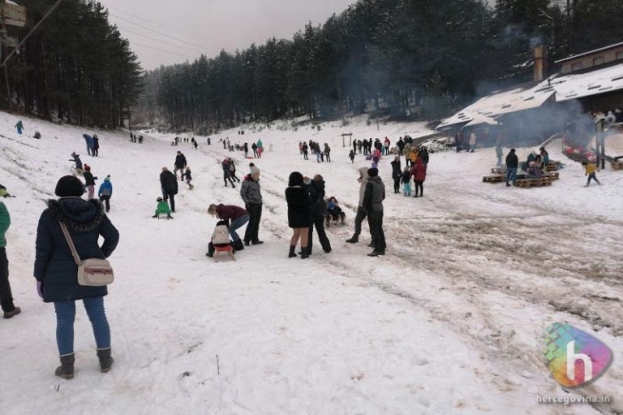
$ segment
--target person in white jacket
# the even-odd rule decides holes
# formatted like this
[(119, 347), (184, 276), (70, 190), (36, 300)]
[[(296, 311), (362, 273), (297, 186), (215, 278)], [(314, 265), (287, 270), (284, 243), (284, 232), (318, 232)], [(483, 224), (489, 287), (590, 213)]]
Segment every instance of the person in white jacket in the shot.
[(211, 238), (211, 241), (208, 246), (208, 253), (206, 253), (206, 256), (213, 257), (216, 247), (222, 247), (227, 246), (231, 244), (229, 233), (229, 229), (226, 221), (219, 221), (216, 225)]
[(469, 140), (470, 152), (474, 152), (477, 141), (477, 137), (474, 131), (472, 130), (471, 134), (470, 132)]

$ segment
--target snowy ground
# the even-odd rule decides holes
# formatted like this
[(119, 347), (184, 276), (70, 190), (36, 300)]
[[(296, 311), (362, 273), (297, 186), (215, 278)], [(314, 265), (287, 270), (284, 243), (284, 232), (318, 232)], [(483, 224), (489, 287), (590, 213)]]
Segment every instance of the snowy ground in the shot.
[[(0, 182), (18, 197), (5, 200), (14, 221), (7, 235), (13, 295), (24, 313), (11, 320), (0, 321), (0, 385), (1, 414), (174, 414), (623, 414), (622, 268), (623, 250), (623, 171), (597, 173), (604, 186), (582, 187), (585, 179), (581, 166), (569, 161), (552, 187), (523, 189), (480, 181), (495, 163), (494, 149), (482, 149), (472, 154), (447, 152), (432, 154), (423, 199), (392, 194), (390, 158), (381, 160), (381, 175), (386, 184), (385, 223), (389, 255), (375, 259), (367, 257), (369, 236), (365, 224), (363, 241), (353, 246), (343, 241), (350, 236), (358, 196), (357, 169), (368, 164), (360, 155), (351, 165), (339, 134), (352, 131), (355, 138), (414, 136), (427, 134), (422, 124), (370, 125), (358, 121), (346, 127), (325, 124), (320, 131), (300, 126), (297, 131), (274, 128), (238, 135), (235, 129), (215, 136), (210, 147), (201, 136), (199, 152), (186, 145), (170, 147), (171, 136), (148, 137), (143, 145), (129, 143), (127, 134), (100, 132), (100, 158), (86, 157), (82, 129), (23, 119), (28, 136), (18, 136), (13, 128), (17, 117), (0, 113)], [(52, 376), (57, 363), (54, 307), (38, 300), (32, 275), (36, 222), (59, 177), (69, 172), (71, 151), (77, 151), (100, 179), (110, 173), (114, 189), (110, 218), (121, 232), (121, 244), (111, 258), (117, 277), (105, 301), (113, 335), (114, 369), (106, 375), (99, 374), (88, 318), (80, 307), (76, 324), (76, 378), (68, 382)], [(220, 161), (226, 154), (236, 159), (240, 178), (249, 171), (241, 153), (226, 153), (218, 140), (228, 136), (233, 143), (262, 139), (267, 150), (258, 164), (265, 202), (260, 237), (267, 243), (238, 252), (235, 264), (226, 259), (216, 264), (204, 255), (215, 220), (206, 214), (207, 205), (218, 202), (243, 205), (237, 189), (223, 188)], [(593, 333), (614, 350), (614, 364), (602, 378), (575, 394), (611, 397), (610, 404), (545, 405), (537, 403), (537, 396), (571, 396), (556, 385), (540, 358), (540, 330), (554, 321), (564, 321)], [(312, 259), (287, 259), (289, 233), (284, 195), (288, 174), (296, 169), (307, 175), (322, 174), (327, 182), (327, 195), (335, 195), (347, 212), (348, 226), (328, 229), (334, 252), (323, 254), (316, 239)], [(194, 191), (181, 184), (174, 221), (150, 219), (160, 193), (158, 177), (162, 166), (172, 166), (176, 150), (183, 150), (194, 173)], [(298, 155), (298, 141), (310, 139), (331, 144), (333, 162), (320, 164)], [(560, 141), (548, 146), (551, 158), (567, 162), (560, 153)], [(43, 134), (42, 140), (27, 138), (37, 130)], [(530, 149), (518, 149), (521, 160)]]

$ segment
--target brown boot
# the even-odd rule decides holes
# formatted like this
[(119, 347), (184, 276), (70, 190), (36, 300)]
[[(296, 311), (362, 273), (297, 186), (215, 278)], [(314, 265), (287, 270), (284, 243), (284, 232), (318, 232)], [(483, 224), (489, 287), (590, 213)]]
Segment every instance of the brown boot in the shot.
[(97, 351), (97, 355), (99, 359), (101, 371), (103, 373), (105, 373), (109, 371), (114, 361), (111, 355), (111, 348), (108, 348), (104, 349), (98, 349)]
[(55, 374), (56, 376), (61, 377), (65, 379), (73, 379), (74, 375), (74, 368), (75, 356), (73, 353), (66, 355), (60, 356), (61, 365), (56, 369)]

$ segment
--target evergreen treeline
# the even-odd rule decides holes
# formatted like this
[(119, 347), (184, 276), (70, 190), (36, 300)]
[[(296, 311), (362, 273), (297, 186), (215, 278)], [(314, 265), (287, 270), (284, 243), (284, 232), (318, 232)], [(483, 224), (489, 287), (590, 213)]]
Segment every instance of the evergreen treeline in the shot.
[(361, 0), (339, 15), (334, 15), (321, 26), (308, 25), (289, 40), (270, 39), (264, 44), (231, 54), (224, 51), (212, 59), (202, 56), (194, 62), (159, 68), (148, 73), (146, 90), (139, 107), (140, 122), (153, 121), (159, 118), (174, 128), (231, 127), (243, 121), (269, 121), (283, 116), (307, 115), (311, 118), (331, 118), (374, 110), (401, 116), (422, 110), (428, 118), (444, 116), (455, 107), (495, 88), (532, 79), (533, 47), (542, 43), (548, 45), (551, 61), (576, 53), (623, 40), (623, 3), (610, 0), (569, 0), (570, 8), (566, 7), (566, 1), (534, 0), (498, 0), (494, 8), (479, 0)]
[[(135, 54), (130, 50), (128, 41), (122, 38), (116, 27), (109, 25), (106, 12), (100, 3), (90, 0), (64, 0), (60, 5), (26, 42), (18, 55), (14, 55), (8, 65), (13, 100), (27, 112), (46, 118), (57, 118), (75, 124), (113, 128), (121, 125), (140, 94), (142, 74)], [(27, 8), (27, 25), (20, 31), (23, 37), (39, 21), (55, 2), (54, 0), (22, 0), (18, 2)], [(3, 100), (6, 106), (6, 89), (0, 88)]]

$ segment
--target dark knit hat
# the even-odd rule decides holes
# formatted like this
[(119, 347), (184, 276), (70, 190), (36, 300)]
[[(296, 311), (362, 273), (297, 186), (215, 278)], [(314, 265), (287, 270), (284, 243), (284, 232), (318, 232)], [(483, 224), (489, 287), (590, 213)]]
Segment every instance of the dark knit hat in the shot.
[(369, 168), (367, 172), (369, 177), (374, 177), (378, 176), (378, 169), (376, 168)]
[(82, 182), (76, 177), (71, 175), (67, 175), (62, 177), (58, 182), (56, 186), (55, 192), (56, 196), (63, 197), (72, 197), (70, 196), (81, 197), (84, 193), (84, 186)]

